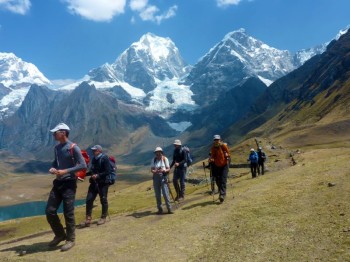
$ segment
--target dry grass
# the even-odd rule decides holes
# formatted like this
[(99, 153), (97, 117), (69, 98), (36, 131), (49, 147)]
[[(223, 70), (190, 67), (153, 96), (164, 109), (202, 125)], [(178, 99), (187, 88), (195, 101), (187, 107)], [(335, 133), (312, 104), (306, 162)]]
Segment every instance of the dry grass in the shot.
[[(348, 200), (350, 195), (349, 148), (333, 148), (331, 149), (309, 149), (296, 157), (298, 164), (294, 166), (283, 165), (284, 169), (276, 170), (279, 162), (270, 162), (271, 171), (266, 176), (253, 180), (247, 175), (229, 181), (228, 196), (223, 205), (212, 202), (212, 197), (208, 195), (206, 185), (190, 186), (186, 201), (174, 215), (156, 216), (153, 191), (147, 191), (150, 181), (118, 191), (115, 197), (111, 195), (111, 206), (112, 220), (104, 226), (98, 227), (94, 225), (90, 228), (77, 231), (77, 246), (66, 254), (55, 250), (49, 251), (45, 245), (53, 236), (50, 234), (10, 244), (0, 244), (0, 261), (17, 261), (19, 258), (15, 251), (26, 250), (28, 254), (20, 261), (60, 261), (66, 259), (73, 261), (195, 261), (343, 261), (350, 260), (350, 204)], [(286, 149), (278, 149), (275, 156), (288, 164), (289, 160), (286, 154)], [(193, 176), (203, 176), (200, 165)], [(13, 222), (1, 223), (1, 229), (6, 229)], [(92, 253), (90, 249), (97, 246), (106, 248)], [(26, 222), (19, 222), (16, 229), (24, 228)], [(233, 172), (246, 174), (248, 170), (236, 170)], [(235, 198), (232, 198), (231, 182), (233, 183)], [(84, 210), (78, 209), (77, 216), (81, 216)], [(335, 187), (328, 187), (328, 182), (335, 183)], [(38, 230), (46, 225), (38, 223)], [(29, 223), (32, 219), (23, 219)]]

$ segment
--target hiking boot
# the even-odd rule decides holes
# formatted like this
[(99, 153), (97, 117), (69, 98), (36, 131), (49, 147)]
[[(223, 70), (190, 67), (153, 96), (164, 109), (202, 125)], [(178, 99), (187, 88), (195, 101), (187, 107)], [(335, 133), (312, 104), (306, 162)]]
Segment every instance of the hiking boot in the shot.
[(72, 248), (75, 244), (75, 242), (73, 241), (66, 241), (66, 242), (61, 248), (61, 250), (62, 252), (67, 251)]
[(163, 214), (163, 210), (161, 209), (157, 209), (159, 210), (155, 213), (158, 215), (162, 215)]
[(62, 241), (66, 240), (66, 236), (65, 235), (63, 236), (55, 236), (54, 239), (50, 242), (49, 242), (48, 246), (50, 247), (54, 247), (56, 246)]
[(178, 198), (178, 202), (184, 201), (184, 196), (183, 198), (182, 196)]
[(173, 214), (175, 213), (171, 210), (173, 209), (168, 209), (168, 214)]
[(93, 219), (89, 216), (87, 216), (85, 221), (84, 221), (80, 223), (80, 227), (90, 227), (91, 223), (91, 219)]
[(106, 218), (102, 218), (102, 217), (98, 220), (97, 225), (101, 225), (105, 224), (106, 220)]
[(224, 202), (225, 196), (224, 195), (220, 195), (219, 198), (219, 199), (221, 203)]

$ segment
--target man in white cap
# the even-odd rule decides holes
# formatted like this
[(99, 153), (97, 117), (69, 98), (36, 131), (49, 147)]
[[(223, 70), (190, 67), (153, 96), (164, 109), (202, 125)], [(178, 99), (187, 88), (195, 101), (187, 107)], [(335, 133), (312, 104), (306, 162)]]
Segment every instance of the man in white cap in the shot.
[(161, 147), (156, 147), (155, 152), (154, 150), (155, 156), (151, 162), (151, 171), (153, 175), (153, 183), (156, 200), (158, 209), (157, 214), (163, 214), (163, 211), (161, 198), (161, 194), (163, 194), (164, 199), (166, 206), (168, 210), (168, 214), (173, 214), (171, 207), (169, 194), (168, 183), (168, 174), (170, 170), (168, 158), (163, 155), (163, 151)]
[(175, 140), (173, 144), (174, 145), (173, 160), (170, 166), (171, 169), (174, 165), (175, 166), (173, 178), (173, 184), (176, 191), (176, 196), (175, 201), (180, 201), (184, 200), (185, 192), (185, 179), (186, 169), (187, 157), (186, 152), (182, 149), (182, 145), (180, 140)]
[(226, 188), (228, 171), (228, 167), (230, 155), (229, 148), (228, 150), (227, 144), (222, 142), (221, 139), (220, 135), (215, 135), (214, 138), (214, 142), (211, 149), (209, 161), (211, 165), (213, 177), (215, 178), (217, 186), (218, 186), (219, 190), (219, 199), (221, 203), (223, 202), (226, 196)]
[(248, 161), (250, 161), (250, 165), (252, 176), (252, 178), (256, 178), (257, 174), (258, 162), (258, 155), (255, 151), (253, 147), (250, 151), (250, 154), (248, 158)]
[(100, 201), (102, 208), (102, 213), (100, 218), (97, 223), (97, 225), (101, 225), (106, 222), (106, 218), (108, 214), (108, 198), (107, 200), (108, 193), (108, 189), (111, 181), (109, 181), (111, 172), (113, 172), (112, 167), (110, 163), (108, 155), (103, 154), (102, 146), (98, 145), (94, 145), (91, 149), (94, 155), (91, 165), (91, 169), (92, 175), (89, 180), (90, 184), (87, 195), (86, 200), (86, 220), (79, 225), (85, 227), (90, 227), (92, 216), (93, 202), (99, 194)]
[[(49, 170), (50, 173), (56, 176), (55, 180), (53, 182), (53, 187), (50, 193), (46, 208), (46, 214), (47, 220), (51, 227), (55, 235), (54, 239), (49, 244), (50, 247), (55, 247), (62, 241), (66, 240), (65, 244), (61, 247), (61, 251), (66, 251), (72, 248), (75, 244), (75, 225), (74, 206), (76, 190), (76, 177), (75, 172), (86, 169), (86, 164), (84, 159), (78, 146), (68, 140), (70, 128), (66, 124), (60, 123), (50, 131), (53, 133), (55, 140), (59, 142), (55, 147), (54, 151), (55, 155), (55, 159), (52, 164), (52, 166)], [(57, 214), (57, 210), (63, 201), (63, 210), (66, 227), (66, 233)]]

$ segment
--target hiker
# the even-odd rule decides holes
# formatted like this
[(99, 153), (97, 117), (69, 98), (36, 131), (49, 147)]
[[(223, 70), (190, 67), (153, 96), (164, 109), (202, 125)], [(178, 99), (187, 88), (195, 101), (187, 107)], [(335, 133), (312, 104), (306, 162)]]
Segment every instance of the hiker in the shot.
[[(50, 247), (55, 247), (62, 241), (66, 240), (65, 244), (61, 247), (61, 251), (66, 251), (72, 248), (75, 244), (75, 225), (74, 206), (77, 184), (75, 172), (86, 169), (86, 164), (79, 147), (68, 140), (70, 129), (65, 123), (61, 123), (49, 131), (53, 133), (55, 140), (59, 142), (55, 147), (54, 151), (55, 155), (55, 159), (52, 164), (52, 166), (49, 170), (49, 173), (56, 175), (56, 177), (53, 182), (53, 187), (49, 195), (46, 208), (46, 216), (51, 228), (55, 235), (54, 239), (49, 244)], [(63, 201), (63, 211), (66, 227), (66, 233), (57, 214), (57, 210)]]
[(250, 154), (247, 161), (250, 161), (250, 165), (252, 176), (252, 178), (256, 178), (257, 174), (258, 162), (258, 155), (255, 151), (253, 147), (250, 151)]
[(109, 175), (112, 171), (108, 155), (103, 154), (103, 150), (100, 145), (96, 145), (91, 148), (94, 156), (92, 160), (91, 167), (91, 176), (89, 180), (90, 184), (88, 190), (86, 198), (86, 220), (79, 225), (83, 227), (88, 227), (91, 225), (92, 215), (93, 203), (98, 194), (99, 195), (101, 206), (102, 204), (102, 213), (100, 218), (97, 223), (97, 225), (101, 225), (106, 222), (106, 218), (108, 214), (108, 200), (107, 198), (109, 185), (110, 187)]
[[(264, 175), (265, 169), (264, 164), (266, 159), (266, 155), (265, 152), (262, 151), (262, 147), (259, 147), (258, 150), (257, 155), (258, 153), (258, 167), (257, 169), (258, 175)], [(260, 173), (260, 169), (261, 167), (261, 171)]]
[(214, 142), (211, 148), (210, 156), (209, 160), (211, 168), (212, 168), (212, 173), (213, 177), (216, 181), (217, 186), (219, 190), (219, 199), (221, 203), (223, 202), (226, 196), (226, 189), (228, 170), (228, 166), (230, 155), (229, 150), (226, 144), (221, 141), (221, 139), (220, 135), (215, 135), (214, 138)]
[(174, 165), (175, 166), (173, 178), (173, 184), (176, 191), (176, 194), (175, 201), (180, 201), (184, 200), (185, 192), (185, 178), (187, 158), (186, 152), (182, 149), (182, 145), (180, 140), (175, 140), (173, 144), (174, 145), (173, 160), (170, 166), (171, 169)]
[(158, 209), (157, 214), (163, 214), (163, 211), (161, 198), (161, 194), (163, 194), (164, 200), (169, 214), (173, 214), (170, 202), (169, 192), (169, 188), (168, 175), (170, 170), (168, 158), (164, 157), (163, 151), (161, 147), (156, 147), (155, 152), (154, 150), (155, 156), (151, 162), (151, 171), (153, 175), (153, 185)]

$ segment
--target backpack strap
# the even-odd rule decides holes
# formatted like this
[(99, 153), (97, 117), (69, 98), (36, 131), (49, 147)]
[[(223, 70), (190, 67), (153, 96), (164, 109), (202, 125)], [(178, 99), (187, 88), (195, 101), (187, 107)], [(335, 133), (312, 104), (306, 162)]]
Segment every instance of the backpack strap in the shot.
[(76, 144), (77, 143), (73, 143), (70, 145), (69, 152), (70, 150), (70, 154), (72, 158), (73, 164), (75, 164), (74, 154), (73, 150), (74, 152), (74, 147)]

